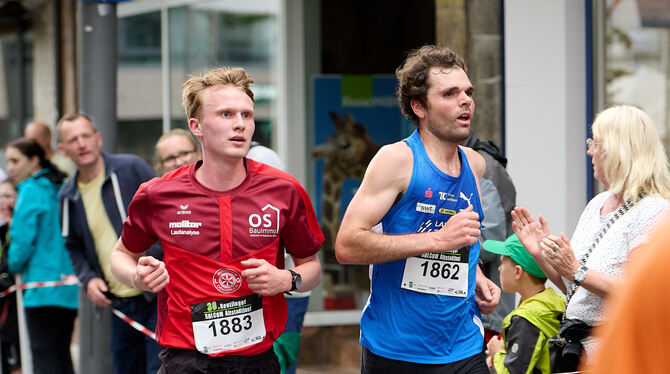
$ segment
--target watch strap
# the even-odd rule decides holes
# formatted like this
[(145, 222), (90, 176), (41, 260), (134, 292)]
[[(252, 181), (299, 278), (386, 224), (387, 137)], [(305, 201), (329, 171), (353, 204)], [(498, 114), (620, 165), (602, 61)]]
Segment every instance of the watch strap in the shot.
[(298, 274), (292, 270), (288, 269), (288, 270), (291, 274), (292, 278), (291, 290), (290, 288), (289, 293), (297, 290), (296, 280), (298, 276)]

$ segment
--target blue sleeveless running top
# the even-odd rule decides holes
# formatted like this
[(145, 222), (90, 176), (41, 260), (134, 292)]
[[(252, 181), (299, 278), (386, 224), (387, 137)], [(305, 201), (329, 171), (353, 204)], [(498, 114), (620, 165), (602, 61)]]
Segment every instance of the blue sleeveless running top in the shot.
[[(376, 355), (402, 361), (430, 364), (441, 364), (455, 362), (480, 353), (483, 347), (483, 328), (479, 311), (474, 298), (475, 280), (480, 248), (478, 243), (456, 251), (431, 253), (392, 262), (373, 265), (371, 273), (371, 294), (362, 314), (360, 343)], [(412, 150), (414, 160), (411, 179), (406, 192), (381, 220), (384, 234), (401, 234), (439, 230), (451, 216), (472, 204), (480, 222), (484, 219), (475, 179), (464, 152), (459, 148), (459, 155), (462, 165), (459, 177), (449, 176), (436, 167), (428, 157), (418, 132), (416, 131), (404, 140)]]

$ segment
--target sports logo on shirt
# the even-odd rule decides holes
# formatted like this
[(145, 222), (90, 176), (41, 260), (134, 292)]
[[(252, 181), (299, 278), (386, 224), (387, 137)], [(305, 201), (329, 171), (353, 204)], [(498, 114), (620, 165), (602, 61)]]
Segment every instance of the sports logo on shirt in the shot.
[(242, 278), (240, 273), (235, 270), (231, 269), (223, 268), (219, 268), (214, 274), (212, 280), (215, 287), (219, 292), (227, 294), (233, 293), (238, 290), (241, 286), (242, 282)]
[(279, 232), (280, 222), (280, 210), (268, 203), (261, 211), (261, 213), (254, 213), (249, 215), (248, 220), (250, 237), (277, 237)]
[(438, 191), (440, 200), (453, 202), (457, 202), (457, 199), (456, 199), (454, 194), (449, 192), (444, 192)]
[(470, 193), (470, 196), (468, 197), (462, 192), (461, 191), (459, 197), (464, 200), (467, 201), (468, 205), (472, 205), (470, 200), (472, 199), (473, 193)]
[(431, 214), (435, 213), (436, 206), (433, 204), (428, 204), (417, 202), (416, 207), (416, 211), (418, 212)]
[(189, 204), (181, 205), (180, 203), (179, 208), (181, 209), (177, 211), (177, 215), (191, 214), (191, 212), (192, 211), (188, 210), (189, 206)]
[(170, 234), (173, 235), (187, 235), (191, 236), (196, 235), (200, 235), (200, 231), (196, 230), (203, 226), (202, 222), (196, 222), (188, 220), (184, 220), (176, 222), (169, 222)]
[(439, 213), (447, 215), (452, 215), (452, 216), (456, 214), (456, 211), (452, 209), (442, 208), (441, 207), (438, 211)]
[(424, 221), (421, 222), (418, 227), (416, 232), (419, 233), (437, 231), (441, 229), (446, 223), (446, 221), (438, 221), (431, 219)]

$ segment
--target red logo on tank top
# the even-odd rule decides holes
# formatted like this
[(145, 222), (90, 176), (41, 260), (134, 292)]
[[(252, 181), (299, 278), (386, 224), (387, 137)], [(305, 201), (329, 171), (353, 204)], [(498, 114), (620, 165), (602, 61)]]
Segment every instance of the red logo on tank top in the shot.
[(213, 276), (212, 280), (215, 287), (219, 292), (224, 293), (233, 293), (238, 290), (241, 286), (242, 282), (242, 278), (240, 273), (232, 269), (227, 269), (221, 268), (216, 271)]
[(425, 191), (425, 197), (428, 198), (432, 198), (433, 194), (432, 190), (430, 189), (432, 188), (427, 188), (429, 189)]

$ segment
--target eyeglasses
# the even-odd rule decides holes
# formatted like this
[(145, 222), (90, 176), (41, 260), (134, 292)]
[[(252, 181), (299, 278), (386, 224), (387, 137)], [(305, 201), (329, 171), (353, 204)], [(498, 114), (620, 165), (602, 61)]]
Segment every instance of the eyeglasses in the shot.
[(596, 142), (592, 139), (591, 138), (587, 138), (586, 141), (587, 148), (589, 151), (595, 149), (593, 148), (597, 145), (601, 145), (603, 143), (599, 142)]
[(197, 150), (193, 149), (186, 151), (182, 151), (176, 154), (172, 155), (169, 156), (161, 160), (162, 165), (163, 164), (170, 164), (175, 163), (178, 159), (182, 159), (195, 152)]

